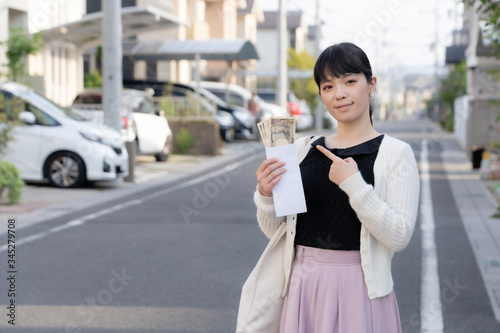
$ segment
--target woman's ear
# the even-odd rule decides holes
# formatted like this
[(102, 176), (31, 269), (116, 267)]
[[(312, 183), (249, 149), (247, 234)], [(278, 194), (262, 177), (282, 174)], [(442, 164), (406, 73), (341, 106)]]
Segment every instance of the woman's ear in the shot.
[(369, 87), (369, 91), (371, 92), (375, 92), (376, 91), (376, 87), (377, 79), (375, 76), (372, 76), (372, 81), (368, 83)]

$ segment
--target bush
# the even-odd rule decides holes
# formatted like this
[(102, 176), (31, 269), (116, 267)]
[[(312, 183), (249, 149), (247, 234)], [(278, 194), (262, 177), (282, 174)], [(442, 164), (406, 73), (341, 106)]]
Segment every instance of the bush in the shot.
[(94, 71), (85, 75), (84, 84), (84, 88), (101, 87), (102, 87), (102, 79), (100, 74), (98, 71)]
[(8, 204), (12, 205), (18, 203), (21, 197), (21, 188), (25, 185), (23, 181), (19, 178), (19, 172), (15, 166), (9, 163), (0, 160), (0, 200), (5, 189), (9, 190), (8, 191)]
[(194, 140), (191, 134), (186, 128), (182, 127), (179, 131), (176, 137), (177, 144), (178, 148), (181, 153), (187, 153), (188, 150), (193, 147), (194, 143)]

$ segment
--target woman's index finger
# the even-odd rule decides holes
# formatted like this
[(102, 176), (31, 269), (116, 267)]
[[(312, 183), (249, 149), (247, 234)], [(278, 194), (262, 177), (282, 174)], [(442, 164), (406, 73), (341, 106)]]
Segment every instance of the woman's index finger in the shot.
[(338, 162), (343, 160), (342, 159), (335, 155), (323, 146), (318, 145), (315, 147), (323, 153), (323, 154), (334, 162)]

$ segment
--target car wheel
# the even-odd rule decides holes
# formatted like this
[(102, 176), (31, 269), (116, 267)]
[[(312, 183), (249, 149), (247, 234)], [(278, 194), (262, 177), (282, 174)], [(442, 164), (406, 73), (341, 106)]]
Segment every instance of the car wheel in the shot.
[(82, 186), (86, 180), (86, 171), (84, 161), (77, 155), (70, 152), (59, 152), (49, 157), (45, 164), (45, 174), (51, 185), (62, 188), (73, 188)]
[(235, 129), (232, 128), (228, 129), (223, 132), (223, 136), (222, 139), (227, 142), (232, 142), (234, 139), (234, 130)]
[(170, 137), (168, 137), (166, 141), (162, 152), (158, 154), (155, 155), (155, 158), (157, 162), (160, 162), (167, 161), (167, 160), (171, 153), (172, 149), (172, 138)]

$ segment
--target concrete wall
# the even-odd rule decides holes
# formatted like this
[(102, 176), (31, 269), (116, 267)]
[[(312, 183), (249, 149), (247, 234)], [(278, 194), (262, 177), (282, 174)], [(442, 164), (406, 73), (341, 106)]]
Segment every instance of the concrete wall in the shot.
[(493, 142), (500, 143), (500, 104), (500, 100), (495, 101), (487, 100), (481, 100), (475, 99), (469, 96), (463, 96), (455, 100), (455, 113), (454, 122), (455, 128), (454, 133), (460, 146), (468, 154), (473, 146), (483, 146), (490, 149)]
[[(496, 118), (500, 118), (500, 106), (488, 100), (469, 100), (469, 107), (468, 136), (468, 146), (466, 150), (475, 145), (490, 147), (494, 140), (500, 144), (500, 121)], [(500, 104), (500, 99), (495, 102)]]
[(201, 120), (199, 121), (178, 121), (169, 119), (169, 125), (173, 134), (174, 142), (173, 153), (179, 153), (180, 151), (177, 145), (178, 134), (181, 128), (187, 129), (194, 139), (194, 146), (188, 150), (187, 154), (206, 155), (216, 156), (220, 154), (220, 147), (221, 143), (218, 124), (214, 122), (209, 122)]

